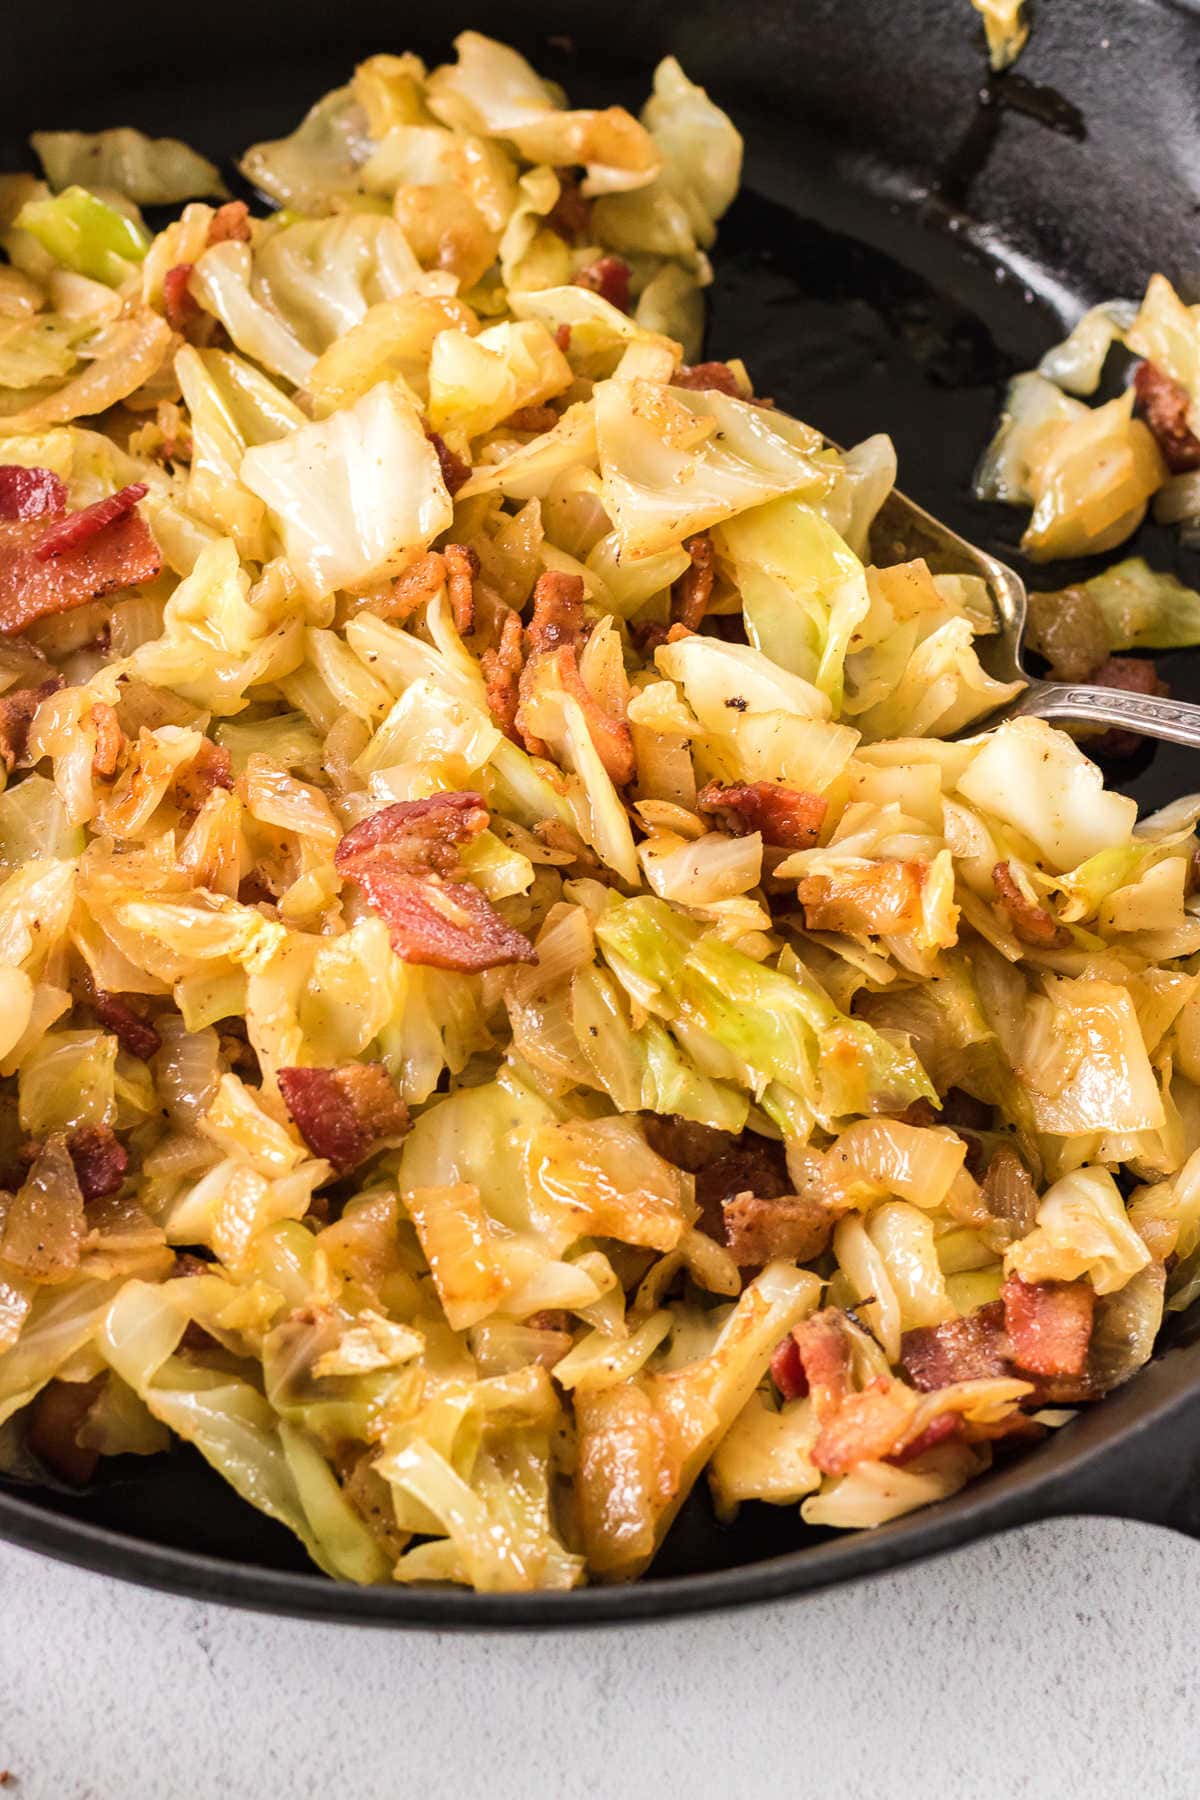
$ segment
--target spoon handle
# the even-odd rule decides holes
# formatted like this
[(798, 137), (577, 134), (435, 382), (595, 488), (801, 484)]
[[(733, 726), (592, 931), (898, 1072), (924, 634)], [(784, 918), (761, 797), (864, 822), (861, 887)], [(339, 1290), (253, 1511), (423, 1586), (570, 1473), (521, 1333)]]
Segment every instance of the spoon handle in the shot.
[(1167, 698), (1090, 685), (1032, 681), (1025, 692), (1004, 709), (1004, 718), (1029, 716), (1058, 721), (1123, 728), (1135, 733), (1200, 748), (1200, 705)]

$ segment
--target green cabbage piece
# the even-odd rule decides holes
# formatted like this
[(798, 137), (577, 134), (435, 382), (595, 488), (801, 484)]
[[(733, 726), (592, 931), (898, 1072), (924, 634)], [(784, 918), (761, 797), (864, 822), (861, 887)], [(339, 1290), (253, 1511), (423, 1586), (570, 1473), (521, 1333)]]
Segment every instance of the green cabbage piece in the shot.
[(1172, 573), (1153, 571), (1142, 557), (1128, 557), (1081, 584), (1101, 610), (1112, 650), (1136, 648), (1164, 649), (1188, 647), (1200, 644), (1200, 594), (1185, 585)]
[(177, 138), (153, 138), (128, 126), (91, 133), (75, 131), (35, 132), (29, 140), (55, 190), (76, 184), (114, 188), (140, 205), (171, 204), (202, 196), (225, 198), (229, 194), (216, 166)]
[(121, 285), (145, 256), (151, 240), (141, 226), (82, 187), (71, 186), (52, 198), (29, 200), (14, 220), (16, 227), (29, 232), (46, 251), (65, 267), (113, 287)]

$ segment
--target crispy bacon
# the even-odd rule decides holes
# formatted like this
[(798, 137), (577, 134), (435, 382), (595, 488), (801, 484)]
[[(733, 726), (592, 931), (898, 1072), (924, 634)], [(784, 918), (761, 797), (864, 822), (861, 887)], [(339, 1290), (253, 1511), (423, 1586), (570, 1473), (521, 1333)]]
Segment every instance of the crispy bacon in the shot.
[(141, 1017), (127, 1001), (117, 994), (96, 988), (91, 997), (92, 1009), (101, 1025), (115, 1036), (123, 1049), (144, 1061), (149, 1061), (161, 1047), (161, 1037), (153, 1025)]
[(26, 1443), (34, 1455), (61, 1480), (76, 1486), (84, 1486), (92, 1479), (99, 1459), (98, 1449), (78, 1445), (77, 1434), (98, 1394), (104, 1376), (97, 1376), (85, 1382), (69, 1382), (55, 1377), (44, 1386), (31, 1406), (26, 1427)]
[(794, 1327), (792, 1335), (796, 1343), (808, 1389), (812, 1396), (815, 1412), (822, 1423), (833, 1417), (849, 1394), (851, 1343), (843, 1314), (836, 1307), (826, 1307)]
[(369, 610), (386, 619), (402, 621), (408, 618), (422, 605), (431, 600), (446, 580), (446, 564), (438, 552), (430, 551), (421, 555), (394, 580), (386, 597), (371, 602)]
[(0, 522), (0, 634), (14, 635), (42, 618), (67, 612), (100, 597), (152, 580), (161, 572), (162, 558), (151, 532), (138, 514), (133, 511), (66, 553), (40, 554), (47, 530), (39, 521)]
[(672, 621), (690, 631), (696, 631), (703, 620), (710, 602), (715, 579), (713, 546), (707, 533), (701, 533), (683, 540), (683, 547), (691, 558), (691, 567), (673, 584), (671, 602)]
[(539, 405), (521, 408), (510, 415), (504, 423), (508, 428), (516, 431), (537, 434), (543, 434), (553, 429), (559, 421), (559, 415), (551, 405)]
[[(1089, 677), (1094, 684), (1114, 690), (1150, 695), (1168, 695), (1169, 687), (1160, 678), (1153, 659), (1124, 656), (1109, 656)], [(1109, 757), (1128, 757), (1136, 752), (1143, 740), (1137, 733), (1116, 726), (1090, 740), (1089, 747), (1094, 754)]]
[(767, 1141), (747, 1135), (696, 1172), (695, 1197), (700, 1210), (701, 1228), (720, 1240), (724, 1240), (726, 1225), (724, 1211), (725, 1204), (746, 1193), (762, 1200), (777, 1200), (788, 1193), (790, 1185), (781, 1150)]
[(584, 633), (585, 624), (583, 579), (579, 576), (551, 570), (544, 573), (538, 578), (533, 595), (533, 613), (526, 632), (529, 650), (534, 654), (550, 652), (568, 644), (577, 645)]
[(554, 205), (545, 218), (546, 225), (570, 244), (586, 242), (591, 222), (591, 204), (583, 195), (578, 177), (573, 169), (564, 167), (553, 170), (559, 182), (559, 193)]
[(643, 1134), (652, 1149), (662, 1158), (687, 1172), (695, 1174), (711, 1166), (736, 1147), (737, 1140), (729, 1132), (686, 1119), (680, 1115), (645, 1112), (639, 1115)]
[(630, 309), (630, 266), (621, 258), (607, 253), (578, 271), (574, 278), (574, 284), (593, 292), (627, 314)]
[(615, 786), (622, 787), (631, 782), (636, 774), (636, 763), (632, 732), (627, 720), (606, 712), (588, 689), (579, 671), (576, 647), (572, 645), (562, 645), (554, 654), (556, 670), (562, 689), (576, 699), (583, 712), (589, 735), (607, 773)]
[(750, 1193), (741, 1193), (722, 1204), (727, 1246), (738, 1266), (758, 1265), (779, 1258), (805, 1262), (822, 1253), (827, 1246), (835, 1221), (835, 1214), (819, 1201), (792, 1195), (775, 1198), (762, 1198)]
[(41, 702), (63, 686), (63, 676), (55, 675), (35, 688), (25, 688), (0, 696), (0, 759), (7, 774), (26, 758), (29, 730), (34, 714)]
[(208, 228), (206, 241), (209, 246), (228, 241), (238, 241), (249, 242), (252, 234), (248, 207), (245, 202), (234, 200), (224, 204), (216, 210)]
[(884, 1459), (899, 1466), (903, 1466), (949, 1439), (961, 1436), (963, 1427), (962, 1415), (952, 1412), (945, 1412), (935, 1416), (925, 1428), (912, 1438), (897, 1452)]
[(292, 1067), (278, 1070), (279, 1087), (288, 1111), (313, 1155), (329, 1161), (340, 1174), (360, 1164), (381, 1141), (402, 1138), (411, 1127), (408, 1109), (383, 1063), (347, 1063), (334, 1068)]
[(115, 709), (107, 703), (99, 702), (91, 708), (92, 721), (96, 731), (96, 746), (92, 760), (92, 772), (98, 779), (110, 779), (115, 773), (126, 742)]
[(484, 830), (489, 816), (479, 793), (441, 793), (421, 801), (396, 803), (363, 821), (342, 839), (334, 855), (339, 873), (359, 886), (369, 906), (387, 922), (393, 947), (404, 960), (428, 966), (476, 972), (514, 962), (536, 962), (537, 955), (531, 943), (498, 915), (477, 887), (464, 879), (456, 847)]
[(699, 810), (716, 815), (724, 829), (737, 836), (760, 832), (766, 844), (791, 849), (803, 849), (815, 846), (827, 809), (825, 798), (774, 782), (760, 781), (750, 784), (727, 786), (714, 782), (702, 789), (698, 797)]
[(514, 742), (520, 741), (516, 725), (520, 688), (520, 678), (524, 661), (524, 635), (520, 614), (509, 609), (504, 615), (498, 644), (484, 651), (481, 662), (489, 710), (494, 723)]
[(129, 1154), (109, 1126), (78, 1127), (67, 1139), (67, 1147), (85, 1204), (98, 1200), (117, 1192), (124, 1182), (129, 1166)]
[(902, 1450), (907, 1429), (911, 1424), (916, 1405), (912, 1392), (902, 1384), (881, 1376), (861, 1392), (847, 1395), (831, 1416), (822, 1422), (822, 1428), (812, 1449), (812, 1461), (817, 1468), (830, 1475), (844, 1474), (861, 1461), (877, 1461)]
[(439, 433), (427, 429), (426, 436), (433, 447), (437, 456), (444, 484), (449, 494), (453, 498), (460, 488), (469, 480), (472, 472), (470, 465), (449, 448)]
[(693, 365), (681, 365), (672, 378), (670, 385), (692, 391), (718, 391), (735, 398), (745, 398), (734, 373), (727, 363), (720, 361), (708, 361)]
[(110, 527), (131, 514), (148, 491), (147, 484), (139, 482), (127, 485), (116, 492), (51, 524), (35, 543), (33, 552), (36, 558), (43, 561), (66, 554), (89, 542)]
[(996, 1300), (969, 1314), (940, 1325), (909, 1330), (902, 1336), (900, 1363), (909, 1381), (920, 1391), (933, 1391), (960, 1381), (1010, 1376), (1004, 1325), (1004, 1305)]
[(171, 329), (185, 336), (189, 327), (201, 316), (202, 310), (190, 291), (189, 285), (194, 266), (190, 263), (181, 263), (168, 269), (163, 278), (164, 312)]
[(1133, 381), (1138, 407), (1159, 448), (1170, 471), (1174, 474), (1200, 468), (1200, 439), (1192, 431), (1188, 423), (1190, 397), (1186, 388), (1150, 361), (1143, 361), (1136, 368)]
[(798, 1344), (790, 1333), (777, 1347), (772, 1357), (770, 1365), (771, 1376), (783, 1399), (787, 1401), (806, 1396), (809, 1391), (808, 1382)]
[(172, 786), (172, 796), (181, 813), (183, 822), (190, 822), (200, 810), (211, 792), (217, 788), (232, 789), (233, 783), (231, 754), (228, 749), (205, 737), (202, 741), (195, 757), (177, 773)]
[(469, 546), (455, 543), (444, 546), (443, 557), (450, 604), (455, 626), (461, 636), (466, 636), (474, 629), (475, 615), (474, 581), (480, 570), (479, 557)]
[(569, 350), (571, 342), (572, 332), (569, 324), (563, 323), (558, 326), (554, 333), (554, 340), (557, 348), (565, 355)]
[(1028, 1283), (1013, 1275), (1006, 1279), (1002, 1291), (1005, 1330), (1008, 1336), (1012, 1359), (1021, 1371), (1045, 1377), (1076, 1377), (1085, 1373), (1094, 1317), (1095, 1291), (1084, 1281)]
[(1028, 901), (1012, 875), (1008, 862), (998, 862), (992, 872), (1000, 907), (1015, 935), (1023, 942), (1041, 948), (1063, 948), (1071, 943), (1071, 934), (1046, 907)]
[(0, 521), (28, 521), (65, 512), (67, 505), (67, 489), (61, 478), (47, 468), (4, 464), (0, 468)]
[(809, 929), (865, 935), (887, 935), (909, 931), (920, 921), (922, 892), (927, 866), (922, 862), (883, 859), (864, 869), (844, 869), (835, 874), (806, 877), (798, 883), (797, 894)]

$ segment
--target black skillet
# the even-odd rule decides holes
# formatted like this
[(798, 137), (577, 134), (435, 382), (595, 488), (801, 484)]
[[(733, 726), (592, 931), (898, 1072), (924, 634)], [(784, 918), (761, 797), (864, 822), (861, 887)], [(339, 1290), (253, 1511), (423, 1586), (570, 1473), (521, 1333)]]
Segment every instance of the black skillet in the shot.
[[(732, 111), (748, 142), (745, 190), (723, 227), (708, 354), (745, 354), (758, 388), (845, 442), (882, 428), (896, 439), (905, 489), (969, 537), (1014, 562), (1019, 516), (970, 501), (966, 485), (1009, 372), (1032, 364), (1082, 302), (1140, 291), (1147, 273), (1162, 268), (1191, 300), (1200, 298), (1195, 175), (1200, 171), (1200, 7), (1195, 0), (1037, 0), (1032, 41), (1016, 72), (989, 80), (977, 21), (964, 0), (664, 0), (609, 0), (602, 8), (519, 0), (455, 0), (439, 9), (435, 36), (426, 13), (373, 0), (340, 0), (336, 7), (227, 0), (138, 10), (42, 0), (6, 8), (0, 87), (0, 154), (19, 167), (30, 129), (130, 124), (183, 136), (215, 156), (290, 128), (308, 103), (372, 50), (416, 48), (442, 59), (454, 32), (471, 25), (517, 43), (582, 101), (640, 100), (653, 61), (670, 51)], [(346, 1621), (484, 1628), (643, 1619), (794, 1593), (873, 1572), (1036, 1519), (1071, 1513), (1109, 1514), (1200, 1531), (1200, 1318), (1171, 1321), (1156, 1359), (1122, 1390), (951, 1500), (873, 1532), (847, 1536), (803, 1528), (794, 1508), (745, 1507), (733, 1528), (717, 1527), (703, 1494), (693, 1495), (649, 1578), (636, 1587), (529, 1596), (339, 1587), (312, 1573), (290, 1535), (244, 1506), (192, 1452), (114, 1462), (86, 1494), (0, 1483), (0, 1536), (92, 1569), (214, 1600)], [(1186, 751), (1163, 744), (1110, 773), (1148, 809), (1200, 784)], [(1167, 659), (1176, 693), (1200, 700), (1200, 652)], [(1138, 547), (1200, 584), (1170, 536), (1148, 530)], [(1061, 585), (1059, 570), (1030, 572), (1033, 585)]]

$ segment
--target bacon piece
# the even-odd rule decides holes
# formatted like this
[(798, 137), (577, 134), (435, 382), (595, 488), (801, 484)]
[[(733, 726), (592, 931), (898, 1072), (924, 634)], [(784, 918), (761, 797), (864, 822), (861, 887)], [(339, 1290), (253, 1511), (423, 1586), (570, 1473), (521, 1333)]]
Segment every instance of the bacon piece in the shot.
[(621, 258), (607, 253), (577, 272), (574, 278), (574, 284), (593, 292), (627, 314), (630, 309), (630, 266)]
[(881, 1460), (901, 1449), (917, 1403), (912, 1391), (903, 1385), (881, 1376), (860, 1393), (846, 1395), (831, 1417), (824, 1421), (812, 1451), (812, 1462), (822, 1472), (833, 1475), (843, 1474), (860, 1462)]
[(98, 1394), (104, 1378), (102, 1374), (84, 1382), (69, 1382), (54, 1377), (38, 1394), (31, 1407), (26, 1428), (26, 1444), (34, 1455), (61, 1480), (75, 1486), (84, 1486), (92, 1479), (99, 1459), (98, 1449), (78, 1445), (77, 1434)]
[(758, 1265), (779, 1258), (805, 1262), (822, 1253), (827, 1246), (835, 1221), (835, 1214), (819, 1201), (795, 1196), (760, 1198), (751, 1193), (742, 1193), (722, 1204), (727, 1246), (738, 1266)]
[(65, 613), (100, 597), (153, 580), (162, 570), (162, 556), (144, 520), (134, 511), (68, 552), (42, 556), (39, 547), (45, 540), (45, 527), (38, 521), (0, 522), (0, 634), (15, 635), (43, 617)]
[(40, 561), (61, 556), (87, 543), (130, 514), (148, 491), (147, 484), (139, 482), (127, 485), (116, 492), (51, 524), (34, 545), (34, 554)]
[(827, 809), (825, 798), (774, 782), (760, 781), (751, 784), (728, 786), (713, 782), (702, 789), (698, 797), (699, 810), (717, 815), (724, 829), (738, 836), (760, 831), (766, 844), (795, 850), (812, 847), (817, 841)]
[(746, 398), (733, 371), (726, 362), (718, 361), (708, 361), (693, 365), (681, 365), (671, 379), (671, 386), (693, 391), (718, 391), (735, 398)]
[(0, 521), (26, 521), (65, 512), (67, 505), (67, 489), (59, 476), (48, 468), (2, 464), (0, 468)]
[(1094, 1317), (1095, 1295), (1090, 1285), (1084, 1281), (1029, 1283), (1010, 1275), (1001, 1289), (1005, 1329), (1008, 1335), (1012, 1360), (1020, 1370), (1047, 1377), (1076, 1377), (1085, 1373)]
[(497, 726), (514, 742), (520, 741), (516, 720), (519, 703), (520, 679), (524, 661), (524, 635), (520, 614), (509, 609), (504, 615), (498, 645), (484, 651), (480, 660), (490, 714)]
[(883, 1459), (898, 1466), (903, 1466), (949, 1439), (962, 1436), (963, 1428), (962, 1416), (953, 1412), (945, 1412), (935, 1416), (925, 1428), (895, 1453)]
[(226, 203), (217, 209), (209, 226), (206, 241), (209, 246), (228, 241), (250, 242), (252, 233), (248, 207), (246, 202), (235, 200)]
[(771, 1376), (783, 1399), (787, 1401), (806, 1396), (809, 1391), (808, 1382), (799, 1348), (794, 1337), (790, 1333), (780, 1344), (773, 1354), (770, 1365)]
[(559, 182), (559, 193), (554, 205), (545, 218), (546, 225), (570, 244), (586, 242), (591, 227), (591, 203), (583, 195), (578, 177), (572, 168), (556, 168), (554, 172)]
[(578, 667), (577, 652), (574, 645), (562, 645), (554, 654), (556, 670), (562, 689), (576, 699), (582, 709), (590, 738), (610, 779), (619, 788), (631, 782), (636, 774), (636, 763), (632, 732), (627, 720), (608, 713), (599, 704), (583, 680)]
[(551, 405), (539, 405), (520, 408), (509, 416), (505, 422), (506, 427), (516, 431), (543, 434), (553, 429), (559, 421), (559, 414)]
[(1004, 1326), (1004, 1305), (996, 1300), (965, 1316), (936, 1326), (912, 1329), (902, 1335), (900, 1363), (909, 1381), (920, 1391), (934, 1391), (960, 1381), (1011, 1376)]
[(684, 539), (683, 546), (691, 558), (692, 566), (673, 584), (671, 602), (672, 619), (674, 623), (683, 625), (687, 631), (696, 631), (704, 618), (711, 598), (714, 581), (714, 554), (711, 540), (706, 532)]
[(431, 600), (446, 580), (446, 565), (440, 553), (430, 551), (421, 555), (395, 579), (387, 596), (371, 603), (369, 610), (386, 619), (403, 621), (409, 617), (423, 604)]
[(171, 329), (185, 336), (189, 327), (202, 315), (202, 309), (191, 293), (189, 285), (194, 266), (190, 263), (181, 263), (168, 269), (163, 278), (164, 312)]
[[(1114, 690), (1147, 695), (1168, 695), (1169, 687), (1159, 676), (1153, 659), (1123, 656), (1110, 656), (1089, 677), (1094, 684)], [(1128, 757), (1135, 753), (1144, 740), (1135, 732), (1115, 727), (1090, 740), (1090, 748), (1094, 754), (1109, 757)]]
[(98, 1200), (117, 1192), (124, 1182), (129, 1166), (129, 1154), (109, 1126), (78, 1127), (67, 1139), (67, 1147), (85, 1204)]
[(836, 874), (806, 877), (798, 883), (797, 894), (809, 929), (865, 935), (893, 934), (911, 930), (920, 920), (922, 891), (927, 867), (924, 863), (885, 859), (871, 864), (867, 869), (845, 869)]
[(474, 582), (480, 571), (479, 558), (473, 549), (463, 544), (446, 544), (443, 555), (450, 605), (456, 628), (461, 636), (466, 636), (474, 629), (475, 615)]
[(555, 329), (554, 340), (557, 348), (565, 355), (570, 348), (572, 333), (570, 325), (563, 322)]
[(218, 788), (229, 790), (233, 788), (232, 761), (230, 751), (207, 737), (202, 740), (195, 757), (176, 774), (172, 787), (172, 796), (182, 815), (182, 822), (190, 822), (200, 810), (211, 792)]
[(29, 730), (34, 714), (41, 702), (63, 686), (63, 676), (57, 674), (34, 688), (25, 688), (0, 696), (0, 759), (7, 774), (26, 758)]
[(452, 451), (439, 434), (431, 430), (426, 430), (426, 436), (436, 452), (444, 484), (452, 498), (470, 478), (472, 472), (471, 467)]
[(278, 1071), (279, 1088), (289, 1113), (313, 1155), (326, 1159), (341, 1174), (358, 1165), (382, 1140), (402, 1138), (410, 1128), (409, 1111), (383, 1063), (349, 1063), (333, 1068), (284, 1067)]
[(931, 1127), (939, 1123), (939, 1116), (933, 1104), (926, 1098), (922, 1096), (909, 1103), (901, 1112), (888, 1115), (897, 1122), (921, 1128)]
[(105, 1029), (115, 1035), (122, 1048), (143, 1061), (149, 1061), (161, 1047), (161, 1037), (153, 1025), (141, 1017), (127, 1001), (117, 994), (96, 988), (91, 997), (91, 1006), (98, 1020)]
[(1063, 948), (1071, 943), (1071, 934), (1047, 908), (1027, 900), (1014, 878), (1007, 862), (999, 862), (994, 867), (992, 873), (1001, 909), (1014, 933), (1022, 942), (1041, 948)]
[(700, 1227), (719, 1240), (724, 1241), (726, 1226), (724, 1204), (748, 1193), (761, 1200), (775, 1201), (788, 1193), (790, 1183), (779, 1147), (747, 1135), (696, 1172), (695, 1197), (700, 1210)]
[(577, 644), (583, 635), (586, 622), (584, 610), (584, 587), (582, 577), (557, 571), (547, 571), (538, 578), (533, 595), (533, 613), (527, 629), (527, 640), (530, 651), (535, 654), (556, 650), (565, 644)]
[(713, 1165), (736, 1148), (737, 1140), (731, 1133), (684, 1118), (680, 1115), (645, 1112), (639, 1115), (643, 1134), (650, 1146), (660, 1157), (686, 1172), (695, 1174)]
[(114, 708), (107, 703), (99, 702), (92, 707), (91, 715), (96, 731), (96, 746), (92, 760), (92, 774), (101, 779), (109, 779), (115, 774), (126, 740)]
[(471, 882), (455, 878), (463, 874), (456, 847), (484, 830), (489, 816), (479, 793), (440, 793), (422, 801), (396, 803), (363, 821), (342, 839), (335, 853), (335, 865), (344, 878), (355, 881), (369, 905), (388, 924), (393, 947), (404, 960), (428, 966), (476, 972), (514, 962), (537, 962), (537, 952), (524, 936), (506, 923)]
[(1133, 381), (1138, 407), (1159, 448), (1170, 471), (1176, 474), (1200, 467), (1200, 439), (1192, 431), (1188, 423), (1190, 397), (1186, 388), (1150, 361), (1143, 361), (1136, 368)]
[(849, 1394), (850, 1360), (851, 1344), (844, 1317), (837, 1308), (827, 1307), (798, 1324), (792, 1332), (818, 1419), (823, 1423), (834, 1416)]

